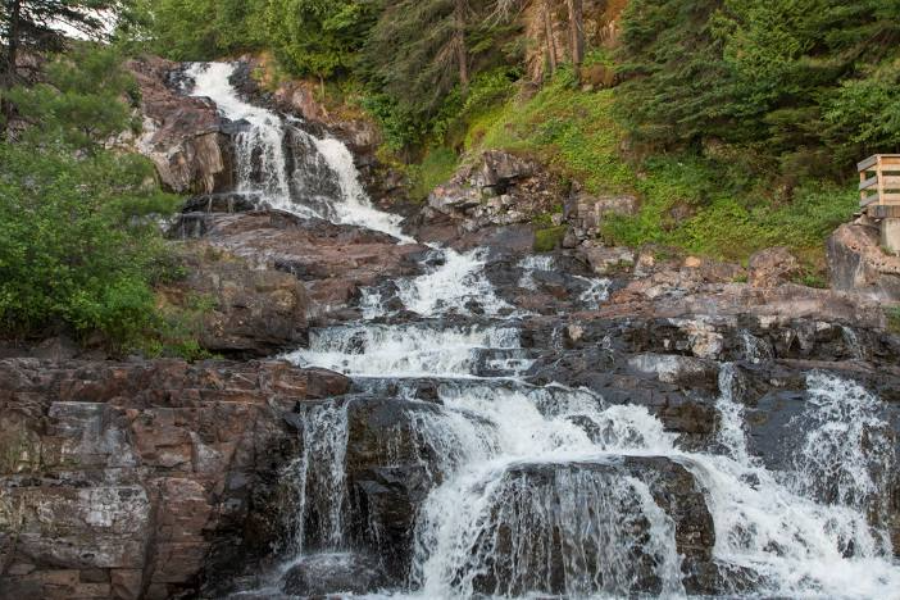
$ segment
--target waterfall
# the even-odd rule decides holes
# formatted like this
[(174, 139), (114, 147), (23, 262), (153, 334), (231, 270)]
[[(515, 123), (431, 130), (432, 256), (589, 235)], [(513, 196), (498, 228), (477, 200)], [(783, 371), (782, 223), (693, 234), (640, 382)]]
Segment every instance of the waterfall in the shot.
[[(358, 564), (402, 570), (387, 589), (368, 589), (372, 597), (436, 599), (518, 597), (602, 598), (687, 596), (695, 562), (705, 560), (723, 597), (888, 598), (900, 588), (900, 569), (894, 561), (886, 523), (891, 478), (897, 463), (893, 435), (876, 397), (854, 382), (821, 373), (810, 373), (793, 428), (799, 441), (788, 467), (777, 472), (751, 451), (751, 409), (742, 405), (745, 369), (757, 369), (775, 358), (770, 344), (744, 331), (737, 341), (746, 363), (721, 365), (718, 398), (702, 398), (718, 412), (718, 430), (703, 450), (683, 444), (649, 408), (558, 384), (535, 386), (524, 377), (540, 355), (566, 356), (565, 329), (578, 326), (563, 315), (546, 327), (502, 299), (486, 274), (492, 255), (483, 247), (463, 252), (435, 247), (422, 261), (423, 273), (362, 289), (359, 321), (311, 329), (309, 344), (281, 357), (297, 365), (335, 370), (353, 379), (353, 395), (298, 407), (303, 451), (284, 475), (290, 492), (290, 546), (277, 557), (318, 577)], [(363, 190), (350, 152), (338, 139), (312, 137), (299, 123), (243, 101), (229, 82), (234, 66), (217, 63), (192, 65), (193, 95), (211, 97), (225, 117), (236, 123), (237, 191), (259, 195), (274, 208), (389, 233), (403, 242), (398, 219), (374, 208)], [(564, 289), (577, 309), (597, 309), (608, 300), (611, 281), (572, 276)], [(551, 256), (532, 257), (517, 262), (518, 289), (537, 292), (558, 267)], [(672, 383), (684, 361), (674, 354), (632, 356), (626, 367)], [(365, 427), (375, 428), (362, 451), (352, 445)], [(862, 359), (855, 331), (844, 330), (845, 340)], [(708, 534), (707, 555), (698, 554), (696, 538)], [(408, 521), (397, 506), (397, 497), (413, 506)], [(598, 344), (607, 352), (618, 351), (608, 335)], [(378, 509), (390, 513), (388, 527), (376, 522)], [(366, 480), (352, 483), (353, 470), (365, 472)]]
[(391, 235), (403, 241), (412, 241), (400, 231), (401, 218), (375, 209), (362, 188), (352, 154), (342, 142), (332, 138), (320, 139), (302, 130), (296, 120), (290, 120), (267, 109), (255, 106), (241, 99), (230, 81), (237, 67), (230, 63), (193, 63), (185, 74), (194, 82), (191, 95), (212, 99), (224, 117), (235, 123), (244, 125), (235, 137), (237, 193), (258, 193), (269, 206), (305, 217), (317, 217), (343, 224), (359, 225)]

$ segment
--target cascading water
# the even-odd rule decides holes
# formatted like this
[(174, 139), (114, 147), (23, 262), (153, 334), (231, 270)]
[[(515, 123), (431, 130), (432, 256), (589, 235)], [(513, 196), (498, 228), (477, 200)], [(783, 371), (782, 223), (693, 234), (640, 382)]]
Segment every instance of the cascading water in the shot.
[(337, 223), (363, 226), (408, 241), (400, 229), (401, 218), (375, 209), (362, 188), (352, 154), (342, 142), (332, 138), (320, 139), (302, 130), (298, 124), (267, 109), (252, 105), (240, 98), (231, 81), (236, 69), (233, 63), (194, 63), (185, 74), (194, 81), (192, 95), (212, 99), (224, 117), (235, 123), (244, 125), (235, 137), (235, 150), (237, 166), (237, 192), (258, 195), (272, 207), (307, 217), (316, 217), (331, 220)]
[[(370, 595), (430, 599), (509, 597), (611, 598), (648, 596), (683, 597), (697, 560), (706, 560), (717, 570), (722, 595), (834, 598), (888, 598), (900, 591), (900, 575), (882, 522), (889, 492), (886, 476), (896, 465), (895, 451), (876, 399), (856, 384), (816, 373), (809, 375), (807, 408), (797, 418), (803, 432), (792, 466), (783, 472), (770, 471), (750, 450), (738, 367), (724, 364), (719, 379), (719, 432), (708, 450), (686, 451), (645, 406), (609, 402), (593, 392), (556, 385), (532, 386), (519, 379), (536, 357), (523, 347), (524, 316), (498, 296), (484, 270), (491, 257), (482, 249), (462, 253), (437, 249), (425, 261), (425, 275), (391, 282), (404, 311), (388, 311), (379, 288), (363, 290), (360, 323), (311, 330), (309, 346), (284, 357), (298, 365), (331, 369), (351, 376), (357, 393), (353, 397), (326, 400), (299, 410), (303, 451), (284, 479), (293, 492), (293, 540), (285, 568), (306, 564), (314, 575), (353, 568), (355, 553), (377, 555), (367, 572), (389, 565), (406, 570), (384, 590), (381, 582), (366, 590)], [(239, 191), (260, 194), (274, 207), (386, 232), (402, 239), (397, 219), (374, 209), (362, 190), (348, 149), (336, 140), (313, 138), (288, 120), (242, 101), (229, 82), (233, 66), (213, 63), (191, 67), (195, 95), (211, 97), (229, 120), (246, 122), (237, 137)], [(375, 444), (387, 448), (383, 466), (350, 464), (348, 447), (360, 426), (353, 418), (380, 429)], [(377, 504), (378, 499), (406, 485), (417, 499), (413, 521), (402, 528), (410, 549), (381, 546), (398, 528), (396, 506)], [(707, 514), (715, 537), (710, 556), (699, 556), (683, 530)], [(537, 290), (537, 276), (554, 268), (551, 258), (524, 259), (519, 288)], [(581, 280), (581, 305), (594, 309), (607, 300), (609, 281)], [(673, 355), (660, 360), (647, 356), (634, 358), (631, 366), (673, 377), (680, 363)], [(746, 361), (757, 365), (773, 359), (767, 343), (744, 333)], [(361, 534), (353, 510), (388, 511), (389, 527), (368, 523)], [(347, 489), (350, 469), (366, 469), (371, 477), (364, 489)], [(353, 411), (389, 397), (388, 410), (351, 418)], [(304, 141), (311, 157), (289, 156), (292, 135)], [(554, 349), (564, 351), (563, 326), (554, 327)], [(391, 406), (403, 414), (402, 425), (388, 425)], [(684, 517), (685, 496), (696, 500), (691, 517)], [(412, 482), (396, 473), (420, 473)]]

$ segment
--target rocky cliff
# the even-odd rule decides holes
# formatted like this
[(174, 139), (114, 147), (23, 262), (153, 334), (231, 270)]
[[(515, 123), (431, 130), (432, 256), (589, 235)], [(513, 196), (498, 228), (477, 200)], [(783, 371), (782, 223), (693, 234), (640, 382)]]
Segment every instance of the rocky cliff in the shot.
[(123, 599), (179, 597), (234, 569), (235, 564), (265, 555), (280, 525), (270, 518), (281, 470), (296, 454), (300, 439), (283, 418), (300, 404), (346, 392), (348, 381), (332, 373), (298, 370), (282, 363), (210, 363), (191, 365), (177, 361), (122, 363), (50, 362), (24, 359), (0, 361), (0, 596), (7, 598), (114, 598)]

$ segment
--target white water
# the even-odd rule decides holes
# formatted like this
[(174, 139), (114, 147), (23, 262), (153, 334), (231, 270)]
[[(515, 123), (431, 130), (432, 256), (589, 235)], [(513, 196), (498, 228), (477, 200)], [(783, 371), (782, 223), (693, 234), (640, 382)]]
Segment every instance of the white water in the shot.
[[(236, 67), (230, 63), (194, 63), (186, 73), (194, 81), (193, 96), (209, 98), (215, 102), (221, 114), (233, 122), (245, 121), (248, 126), (236, 136), (236, 148), (238, 192), (249, 193), (260, 193), (265, 201), (275, 208), (307, 217), (327, 218), (337, 223), (356, 225), (386, 233), (406, 242), (412, 241), (400, 231), (401, 218), (375, 209), (362, 188), (352, 154), (342, 142), (332, 138), (317, 138), (292, 125), (283, 117), (267, 109), (252, 105), (240, 98), (230, 81)], [(295, 198), (291, 188), (291, 180), (296, 177), (302, 181), (300, 187), (303, 192), (302, 179), (310, 170), (327, 170), (340, 190), (340, 198), (318, 198), (320, 207), (303, 202), (309, 198)], [(312, 144), (319, 154), (313, 157), (303, 157), (300, 162), (305, 163), (308, 172), (289, 172), (286, 148), (289, 142), (286, 136), (289, 132)], [(328, 214), (320, 209), (323, 204), (335, 214)], [(254, 172), (261, 174), (262, 181), (255, 181)]]
[[(295, 363), (344, 371), (359, 381), (439, 379), (439, 403), (411, 416), (413, 427), (437, 456), (435, 482), (418, 514), (409, 595), (425, 599), (471, 598), (480, 594), (510, 596), (623, 597), (649, 592), (668, 598), (685, 595), (673, 519), (654, 500), (653, 488), (659, 484), (652, 470), (640, 478), (620, 466), (626, 457), (662, 457), (689, 470), (705, 496), (715, 527), (714, 558), (734, 584), (734, 594), (746, 594), (739, 579), (753, 580), (752, 594), (797, 598), (896, 598), (900, 589), (900, 573), (884, 530), (870, 525), (867, 513), (879, 518), (885, 510), (886, 475), (897, 463), (876, 399), (852, 382), (813, 373), (809, 378), (807, 405), (796, 426), (805, 433), (789, 473), (772, 473), (748, 448), (746, 410), (739, 402), (736, 368), (725, 364), (720, 379), (718, 450), (688, 453), (645, 407), (610, 405), (594, 393), (557, 386), (536, 388), (514, 380), (531, 362), (521, 347), (516, 321), (500, 318), (511, 309), (498, 297), (484, 274), (487, 254), (477, 250), (466, 254), (444, 251), (443, 263), (420, 277), (396, 282), (404, 307), (428, 319), (405, 325), (367, 324), (312, 331), (309, 347), (286, 357)], [(344, 531), (347, 406), (331, 402), (305, 409), (303, 452), (289, 475), (296, 481), (297, 552), (347, 550)], [(191, 69), (197, 80), (195, 94), (213, 97), (228, 118), (248, 121), (252, 127), (241, 142), (241, 191), (262, 191), (271, 204), (301, 213), (320, 209), (295, 205), (290, 196), (292, 174), (283, 176), (284, 119), (242, 102), (227, 81), (233, 69), (227, 64)], [(322, 216), (400, 235), (395, 219), (373, 209), (361, 188), (348, 150), (336, 140), (315, 140), (318, 155), (333, 175), (341, 197), (331, 198)], [(252, 182), (251, 148), (261, 149), (267, 179), (261, 190)], [(439, 319), (472, 313), (493, 317), (489, 324), (448, 326)], [(745, 336), (747, 360), (761, 363), (771, 355), (761, 341)], [(385, 316), (380, 293), (368, 290), (363, 305), (366, 318)], [(605, 300), (606, 282), (592, 280), (581, 302), (599, 305)], [(524, 262), (523, 288), (535, 284), (530, 272), (548, 265), (538, 259)], [(398, 397), (414, 399), (415, 386), (406, 386)], [(483, 378), (483, 370), (496, 371), (489, 382)], [(303, 530), (308, 521), (316, 524), (314, 532)]]
[(488, 350), (515, 351), (520, 349), (517, 329), (509, 327), (494, 327), (470, 326), (455, 328), (415, 325), (370, 325), (326, 329), (311, 332), (310, 348), (299, 350), (286, 356), (288, 360), (298, 365), (326, 368), (359, 377), (473, 377), (480, 355)]
[(492, 285), (484, 274), (484, 269), (487, 259), (487, 251), (479, 249), (462, 254), (451, 249), (443, 250), (443, 264), (420, 277), (396, 282), (400, 291), (400, 298), (408, 309), (424, 316), (432, 316), (451, 313), (469, 315), (473, 313), (472, 303), (485, 315), (496, 316), (506, 309), (511, 311), (511, 307), (496, 295)]

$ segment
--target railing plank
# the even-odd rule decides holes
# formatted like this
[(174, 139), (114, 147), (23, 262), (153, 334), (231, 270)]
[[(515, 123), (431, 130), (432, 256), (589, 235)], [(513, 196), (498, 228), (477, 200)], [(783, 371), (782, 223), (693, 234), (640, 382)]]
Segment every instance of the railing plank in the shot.
[(884, 176), (882, 177), (885, 189), (892, 190), (900, 190), (900, 176)]
[(862, 207), (866, 207), (874, 203), (880, 203), (880, 195), (876, 193), (876, 194), (861, 199), (860, 206)]
[(874, 155), (859, 163), (858, 164), (858, 171), (863, 172), (872, 169), (876, 165), (878, 161), (878, 155)]
[(888, 166), (891, 167), (900, 167), (900, 155), (881, 155), (881, 161), (882, 167)]
[(862, 191), (867, 190), (874, 187), (878, 184), (879, 179), (878, 175), (870, 178), (863, 181), (859, 184), (859, 190)]
[(891, 205), (900, 205), (900, 193), (886, 193), (881, 196), (880, 204)]

